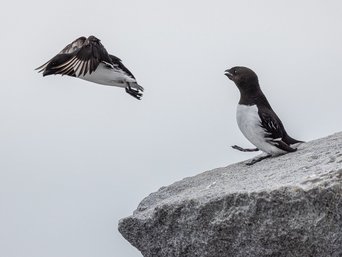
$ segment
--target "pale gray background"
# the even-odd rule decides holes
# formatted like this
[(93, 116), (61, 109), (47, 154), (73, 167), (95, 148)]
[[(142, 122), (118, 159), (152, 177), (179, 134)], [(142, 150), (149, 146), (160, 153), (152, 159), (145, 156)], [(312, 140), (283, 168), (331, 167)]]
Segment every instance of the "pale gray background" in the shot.
[[(246, 65), (258, 73), (262, 88), (291, 135), (298, 139), (309, 140), (325, 136), (342, 130), (341, 110), (342, 80), (341, 72), (342, 62), (342, 10), (340, 1), (225, 1), (162, 1), (158, 0), (150, 1), (41, 1), (9, 1), (0, 8), (1, 39), (0, 144), (0, 257), (137, 257), (141, 254), (128, 244), (117, 231), (118, 220), (131, 214), (141, 199), (160, 187), (200, 172), (250, 158), (256, 154), (246, 154), (234, 151), (228, 146), (235, 144), (250, 146), (239, 131), (235, 119), (235, 110), (239, 95), (235, 85), (223, 75), (224, 70), (236, 65)], [(142, 101), (138, 101), (126, 94), (122, 89), (107, 87), (68, 77), (52, 76), (45, 78), (33, 71), (77, 37), (92, 34), (100, 38), (108, 51), (120, 57), (146, 90)]]

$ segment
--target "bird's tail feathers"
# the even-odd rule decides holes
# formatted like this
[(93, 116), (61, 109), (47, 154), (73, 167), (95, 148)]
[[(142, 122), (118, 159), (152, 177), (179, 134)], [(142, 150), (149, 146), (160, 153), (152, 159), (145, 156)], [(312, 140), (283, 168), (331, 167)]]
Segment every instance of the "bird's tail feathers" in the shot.
[(283, 139), (283, 141), (289, 145), (295, 144), (298, 143), (304, 143), (304, 141), (297, 140), (293, 138), (288, 135), (286, 135)]

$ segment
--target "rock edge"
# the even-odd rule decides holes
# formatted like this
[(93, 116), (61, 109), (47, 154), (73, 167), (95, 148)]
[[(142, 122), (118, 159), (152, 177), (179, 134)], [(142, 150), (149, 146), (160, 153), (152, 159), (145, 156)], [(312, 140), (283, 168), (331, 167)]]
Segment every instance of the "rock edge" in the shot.
[(131, 216), (119, 221), (119, 232), (146, 257), (187, 257), (198, 256), (202, 257), (253, 256), (342, 256), (342, 131), (328, 137), (308, 142), (300, 145), (297, 152), (265, 160), (252, 166), (247, 166), (242, 162), (202, 173), (196, 176), (187, 178), (161, 189), (145, 198)]

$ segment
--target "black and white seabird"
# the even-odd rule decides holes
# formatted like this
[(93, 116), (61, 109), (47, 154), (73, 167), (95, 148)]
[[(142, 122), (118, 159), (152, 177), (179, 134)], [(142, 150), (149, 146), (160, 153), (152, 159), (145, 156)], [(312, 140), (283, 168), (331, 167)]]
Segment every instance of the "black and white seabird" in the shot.
[(237, 107), (236, 117), (239, 128), (245, 137), (257, 148), (247, 149), (242, 148), (236, 145), (232, 146), (235, 149), (246, 152), (257, 151), (262, 151), (267, 154), (246, 164), (250, 165), (254, 165), (253, 164), (269, 157), (281, 155), (289, 152), (293, 152), (298, 149), (291, 147), (292, 144), (304, 142), (292, 138), (287, 133), (281, 121), (271, 107), (268, 101), (260, 88), (256, 73), (247, 67), (234, 67), (225, 71), (225, 75), (236, 84), (240, 92), (240, 100)]
[(121, 60), (117, 57), (108, 53), (97, 37), (93, 36), (89, 36), (88, 38), (80, 37), (69, 44), (54, 57), (40, 67), (36, 68), (39, 72), (43, 72), (43, 76), (58, 74), (72, 76), (92, 82), (100, 84), (125, 88), (126, 92), (139, 100), (141, 99), (144, 88), (138, 84), (134, 76), (123, 64)]

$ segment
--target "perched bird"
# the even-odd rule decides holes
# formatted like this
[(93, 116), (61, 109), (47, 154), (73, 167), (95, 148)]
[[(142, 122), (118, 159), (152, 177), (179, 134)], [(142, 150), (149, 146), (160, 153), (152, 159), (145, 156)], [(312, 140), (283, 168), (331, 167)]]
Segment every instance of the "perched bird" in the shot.
[(281, 121), (271, 107), (265, 96), (261, 90), (256, 73), (247, 67), (234, 67), (225, 71), (225, 75), (236, 84), (240, 92), (240, 100), (237, 107), (236, 117), (239, 128), (245, 137), (257, 148), (247, 149), (234, 145), (233, 148), (245, 152), (258, 151), (260, 150), (267, 154), (257, 159), (253, 159), (248, 165), (252, 165), (262, 160), (270, 157), (284, 154), (289, 152), (293, 152), (298, 149), (291, 147), (292, 144), (304, 142), (292, 138), (287, 133)]
[(50, 60), (36, 69), (40, 72), (43, 72), (43, 76), (61, 74), (75, 77), (99, 84), (125, 88), (127, 93), (140, 100), (144, 91), (143, 87), (138, 84), (134, 76), (123, 64), (121, 60), (117, 57), (108, 53), (97, 37), (93, 36), (89, 36), (88, 38), (80, 37), (69, 44), (54, 57)]

